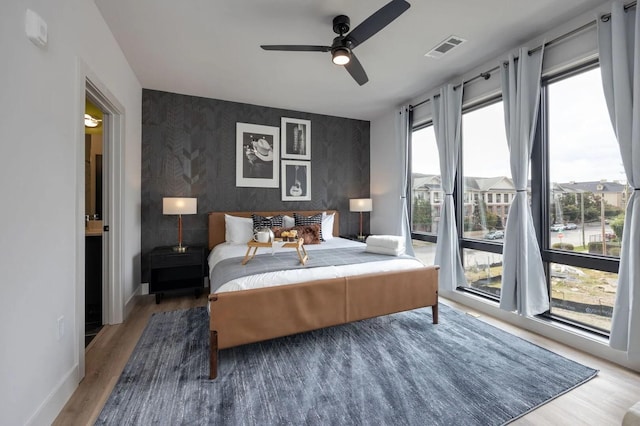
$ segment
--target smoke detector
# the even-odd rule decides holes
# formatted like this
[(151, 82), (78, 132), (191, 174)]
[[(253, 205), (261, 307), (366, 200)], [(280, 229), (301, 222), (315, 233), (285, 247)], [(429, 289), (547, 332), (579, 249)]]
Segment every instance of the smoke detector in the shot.
[(467, 41), (459, 36), (451, 35), (439, 43), (431, 50), (424, 55), (431, 58), (438, 59), (444, 55), (457, 47)]

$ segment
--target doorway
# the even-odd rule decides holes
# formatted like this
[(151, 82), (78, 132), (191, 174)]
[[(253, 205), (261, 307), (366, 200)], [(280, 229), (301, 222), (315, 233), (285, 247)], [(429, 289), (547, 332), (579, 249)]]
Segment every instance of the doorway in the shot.
[(103, 236), (104, 232), (103, 217), (103, 205), (108, 208), (108, 200), (104, 200), (103, 181), (103, 153), (105, 149), (103, 138), (103, 130), (104, 112), (92, 102), (89, 95), (85, 99), (84, 123), (85, 127), (85, 270), (85, 347), (88, 346), (105, 324), (104, 311), (104, 285), (103, 256)]
[[(77, 163), (76, 177), (78, 182), (76, 197), (77, 214), (76, 287), (76, 346), (78, 365), (78, 379), (83, 379), (85, 372), (85, 347), (87, 320), (97, 317), (99, 325), (117, 324), (123, 322), (125, 313), (124, 292), (122, 232), (123, 182), (122, 174), (124, 169), (123, 147), (124, 141), (124, 107), (83, 61), (78, 61), (77, 100), (78, 118), (83, 115), (88, 99), (102, 114), (102, 153), (94, 152), (91, 158), (99, 171), (101, 163), (102, 173), (101, 184), (95, 184), (100, 181), (100, 172), (94, 180), (96, 191), (92, 196), (87, 195), (92, 188), (87, 188), (86, 152), (91, 152), (91, 148), (87, 148), (87, 137), (84, 124), (78, 120), (77, 135)], [(98, 276), (97, 294), (87, 294), (85, 270), (89, 258), (102, 263), (92, 269)], [(95, 256), (91, 253), (93, 249), (86, 240), (89, 226), (101, 236), (96, 244), (101, 255)], [(87, 219), (87, 200), (97, 210)], [(89, 301), (93, 307), (87, 307)]]

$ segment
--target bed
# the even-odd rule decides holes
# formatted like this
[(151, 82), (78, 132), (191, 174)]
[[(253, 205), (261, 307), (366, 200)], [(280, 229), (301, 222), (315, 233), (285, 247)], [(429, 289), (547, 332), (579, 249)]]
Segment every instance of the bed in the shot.
[[(263, 276), (253, 279), (248, 278), (248, 283), (265, 282), (269, 286), (265, 287), (242, 289), (229, 283), (222, 286), (209, 295), (210, 324), (210, 379), (216, 379), (218, 372), (218, 350), (384, 315), (425, 307), (431, 307), (434, 325), (438, 323), (438, 266), (425, 266), (416, 260), (399, 268), (391, 265), (393, 258), (386, 261), (369, 263), (367, 269), (349, 265), (330, 268), (330, 272), (319, 271), (324, 268), (301, 268), (289, 273), (295, 278), (272, 278), (283, 282), (270, 282)], [(234, 247), (225, 242), (225, 215), (248, 218), (254, 213), (264, 216), (283, 215), (293, 216), (293, 211), (276, 211), (272, 212), (211, 212), (208, 216), (208, 248), (213, 250), (209, 256), (209, 263), (220, 261), (219, 252), (224, 249), (229, 253), (243, 255), (247, 244)], [(325, 243), (306, 246), (311, 262), (314, 258), (314, 250), (319, 249), (362, 244), (338, 238)], [(339, 215), (338, 211), (326, 210), (327, 214), (334, 214), (333, 235), (339, 235)], [(296, 211), (309, 216), (323, 211)]]

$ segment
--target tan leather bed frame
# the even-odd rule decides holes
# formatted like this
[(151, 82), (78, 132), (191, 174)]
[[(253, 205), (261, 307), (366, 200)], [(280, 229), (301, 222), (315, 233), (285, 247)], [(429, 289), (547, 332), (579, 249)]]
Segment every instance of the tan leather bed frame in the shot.
[[(433, 324), (438, 324), (438, 265), (416, 269), (319, 280), (302, 283), (209, 295), (210, 313), (210, 379), (217, 378), (218, 350), (374, 317), (418, 308), (432, 306)], [(224, 212), (211, 212), (209, 216), (209, 249), (225, 241), (225, 227)], [(293, 216), (293, 212), (254, 212), (265, 216), (284, 214)], [(339, 234), (339, 214), (335, 211), (334, 236)], [(251, 217), (251, 212), (226, 212), (232, 216)], [(301, 214), (312, 215), (321, 211), (297, 211)], [(313, 258), (313, 251), (308, 255)]]

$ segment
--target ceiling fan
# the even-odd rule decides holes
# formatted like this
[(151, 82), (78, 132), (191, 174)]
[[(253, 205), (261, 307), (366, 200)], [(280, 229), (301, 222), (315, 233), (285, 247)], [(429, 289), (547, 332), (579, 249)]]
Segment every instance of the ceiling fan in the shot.
[(263, 50), (286, 51), (319, 52), (331, 52), (332, 60), (335, 64), (344, 66), (349, 73), (360, 86), (369, 81), (366, 72), (353, 52), (353, 49), (383, 29), (408, 9), (411, 5), (403, 0), (392, 0), (366, 19), (350, 32), (350, 18), (344, 15), (336, 16), (333, 20), (333, 30), (338, 36), (334, 38), (332, 46), (304, 45), (260, 45)]

